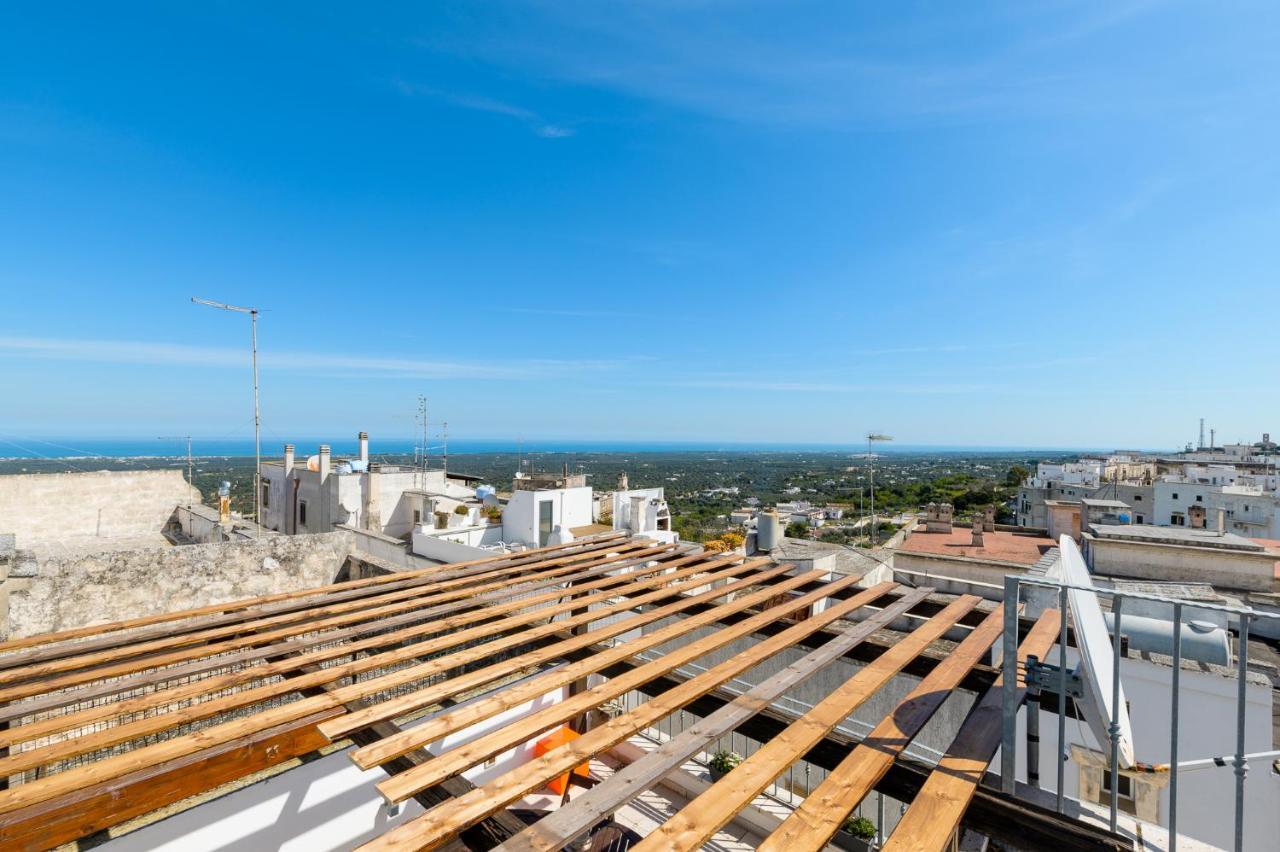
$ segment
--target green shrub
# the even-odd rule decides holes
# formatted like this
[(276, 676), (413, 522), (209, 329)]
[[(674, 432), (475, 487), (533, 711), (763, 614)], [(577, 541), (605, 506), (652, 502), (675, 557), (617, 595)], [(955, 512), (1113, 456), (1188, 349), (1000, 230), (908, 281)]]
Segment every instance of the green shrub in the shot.
[(849, 834), (862, 839), (867, 840), (873, 839), (876, 834), (876, 828), (873, 822), (866, 818), (861, 816), (851, 816), (842, 824), (842, 830)]
[(719, 772), (726, 773), (732, 770), (742, 762), (742, 757), (736, 753), (728, 750), (720, 750), (715, 753), (708, 763), (709, 767)]

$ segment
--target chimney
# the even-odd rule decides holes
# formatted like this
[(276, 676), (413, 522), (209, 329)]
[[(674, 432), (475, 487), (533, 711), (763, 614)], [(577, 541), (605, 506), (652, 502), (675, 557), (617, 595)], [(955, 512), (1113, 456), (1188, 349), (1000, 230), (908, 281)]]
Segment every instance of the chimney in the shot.
[(330, 472), (331, 451), (329, 445), (320, 445), (318, 453), (319, 457), (318, 463), (319, 469), (319, 477), (322, 483), (327, 482)]
[(994, 507), (987, 507), (984, 512), (983, 519), (983, 530), (986, 532), (995, 532), (995, 511)]
[(984, 542), (983, 535), (983, 521), (981, 517), (975, 517), (973, 522), (972, 533), (972, 538), (971, 545), (975, 547), (982, 547)]
[(368, 432), (361, 431), (358, 435), (359, 453), (359, 460), (367, 465), (369, 460), (368, 445)]
[(284, 444), (284, 473), (286, 479), (291, 478), (295, 462), (295, 447), (291, 444)]
[(617, 485), (617, 491), (625, 491), (629, 490), (629, 486), (628, 475), (625, 470), (618, 474)]
[(1222, 507), (1218, 507), (1216, 510), (1217, 530), (1219, 535), (1222, 536), (1226, 534), (1226, 509)]

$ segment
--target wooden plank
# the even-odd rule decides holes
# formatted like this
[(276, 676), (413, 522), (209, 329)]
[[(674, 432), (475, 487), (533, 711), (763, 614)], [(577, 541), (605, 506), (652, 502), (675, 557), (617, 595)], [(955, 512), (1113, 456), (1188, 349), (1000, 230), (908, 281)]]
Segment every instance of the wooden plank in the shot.
[(7, 849), (42, 850), (67, 843), (250, 774), (319, 749), (328, 742), (315, 729), (315, 723), (338, 711), (331, 710), (229, 741), (218, 748), (167, 763), (143, 768), (123, 777), (76, 790), (72, 795), (41, 803), (0, 815), (0, 847)]
[[(968, 805), (1001, 741), (1002, 725), (1002, 683), (998, 680), (968, 715), (945, 755), (909, 807), (885, 845), (884, 850), (942, 850), (955, 832)], [(1032, 654), (1043, 658), (1059, 637), (1059, 610), (1046, 610), (1018, 649), (1019, 673), (1016, 700), (1020, 704), (1024, 701), (1026, 693), (1023, 671), (1027, 655)]]
[[(314, 634), (219, 656), (126, 676), (78, 688), (74, 691), (45, 694), (0, 707), (0, 721), (7, 721), (121, 692), (152, 688), (167, 681), (190, 678), (208, 671), (287, 654), (313, 646), (398, 626), (412, 624), (443, 615), (474, 608), (470, 599), (418, 610), (320, 634)], [(543, 582), (535, 574), (521, 579), (531, 581), (529, 585), (511, 586), (508, 594), (487, 593), (476, 598), (477, 602), (496, 601), (562, 582), (564, 578), (555, 578)], [(634, 566), (638, 560), (626, 559), (589, 572), (593, 574)], [(666, 561), (665, 555), (658, 560), (669, 566), (683, 565), (701, 558), (701, 553)], [(727, 564), (739, 557), (731, 557), (702, 563), (708, 569), (717, 564)], [(404, 637), (435, 631), (418, 630)]]
[[(447, 809), (435, 808), (362, 847), (366, 850), (434, 848), (444, 843), (464, 827), (474, 823), (594, 756), (606, 750), (720, 686), (749, 669), (873, 599), (880, 591), (878, 587), (830, 606), (822, 612), (754, 645), (748, 653), (739, 654), (689, 679), (627, 713), (610, 720), (577, 738), (526, 763), (451, 803)], [(748, 626), (748, 633), (771, 619), (769, 613), (762, 613), (740, 623)], [(808, 606), (825, 595), (822, 589), (796, 600), (795, 607)]]
[[(505, 560), (533, 561), (581, 544), (583, 540), (564, 545), (558, 545), (512, 554), (503, 554), (470, 561), (432, 567), (383, 576), (341, 582), (308, 589), (238, 600), (191, 609), (142, 617), (42, 634), (0, 642), (0, 654), (54, 643), (65, 642), (109, 632), (129, 630), (150, 625), (172, 622), (199, 615), (234, 611), (283, 600), (307, 597), (345, 589), (394, 582), (404, 578)], [(593, 544), (621, 539), (626, 533), (614, 533), (591, 538), (588, 543)], [(23, 659), (5, 657), (6, 663), (12, 659)]]
[(888, 771), (896, 758), (920, 731), (959, 683), (965, 674), (989, 649), (1000, 636), (1003, 628), (1003, 612), (996, 609), (955, 649), (953, 653), (896, 706), (817, 788), (812, 791), (759, 848), (763, 852), (797, 852), (822, 849), (856, 807)]
[[(0, 732), (0, 747), (43, 737), (64, 730), (73, 730), (89, 723), (147, 710), (232, 687), (261, 678), (287, 673), (307, 663), (317, 663), (354, 653), (388, 646), (420, 636), (439, 632), (438, 616), (473, 608), (485, 602), (497, 602), (548, 585), (556, 585), (562, 580), (558, 578), (526, 586), (508, 586), (503, 590), (483, 594), (463, 602), (429, 608), (343, 630), (314, 635), (307, 639), (266, 646), (255, 657), (291, 655), (275, 661), (110, 703), (89, 707), (79, 711), (48, 717)], [(635, 577), (672, 568), (703, 557), (699, 554), (656, 563), (651, 567), (624, 576)], [(123, 689), (136, 689), (148, 680), (176, 677), (167, 669), (152, 673), (151, 677), (112, 681)], [(299, 654), (307, 648), (371, 632), (379, 633), (371, 638)], [(633, 564), (633, 559), (612, 563), (575, 576), (590, 576)], [(561, 596), (558, 590), (550, 594), (526, 599), (521, 604), (530, 605)], [(61, 696), (64, 703), (82, 702), (81, 690)], [(14, 717), (32, 711), (26, 703), (8, 708)], [(211, 662), (212, 667), (222, 668), (239, 661), (221, 657)], [(400, 623), (428, 622), (396, 631), (387, 631)], [(708, 569), (734, 560), (730, 558), (700, 564)]]
[[(439, 600), (466, 600), (466, 590), (422, 598), (411, 598), (394, 603), (335, 616), (329, 616), (289, 627), (241, 636), (237, 638), (180, 650), (134, 658), (119, 663), (104, 665), (9, 686), (0, 690), (0, 702), (11, 701), (55, 690), (68, 688), (100, 679), (117, 677), (146, 669), (166, 666), (196, 658), (211, 656), (280, 639), (342, 626), (402, 612), (415, 610)], [(512, 603), (509, 608), (519, 608), (523, 603)]]
[[(509, 574), (499, 571), (473, 577), (467, 576), (440, 583), (432, 583), (422, 587), (412, 585), (369, 597), (318, 606), (195, 631), (170, 635), (144, 642), (131, 642), (123, 646), (32, 663), (0, 672), (0, 685), (36, 678), (44, 678), (63, 672), (99, 666), (118, 660), (141, 657), (155, 652), (192, 645), (202, 645), (195, 651), (222, 646), (209, 642), (228, 636), (243, 636), (238, 641), (251, 641), (257, 636), (289, 635), (279, 630), (260, 632), (281, 625), (295, 625), (294, 633), (309, 629), (312, 618), (356, 612), (383, 613), (388, 604), (409, 600), (432, 603), (465, 598), (472, 592), (500, 588), (513, 582)], [(630, 556), (654, 555), (671, 550), (670, 545), (659, 545), (625, 554)], [(570, 573), (573, 566), (561, 566), (543, 574)], [(252, 631), (251, 637), (241, 635)]]
[[(369, 706), (366, 710), (330, 720), (322, 731), (333, 740), (378, 720), (390, 719), (438, 702), (443, 697), (458, 689), (469, 689), (480, 684), (558, 659), (568, 653), (595, 645), (599, 642), (679, 613), (698, 603), (713, 600), (771, 579), (790, 570), (791, 565), (779, 565), (766, 571), (747, 575), (739, 580), (611, 624), (586, 634), (572, 634), (567, 638), (524, 655), (515, 662), (507, 661), (467, 673), (442, 684), (437, 684)], [(574, 671), (586, 671), (610, 650), (604, 650)], [(358, 765), (362, 763), (362, 758), (354, 756)], [(766, 560), (753, 560), (751, 566)]]
[[(560, 605), (545, 608), (466, 630), (443, 634), (439, 638), (320, 670), (300, 678), (278, 681), (96, 731), (87, 735), (65, 740), (0, 758), (0, 777), (125, 742), (292, 692), (303, 686), (312, 686), (454, 646), (475, 639), (491, 638), (500, 634), (504, 626), (519, 626), (544, 619), (587, 602), (603, 602), (616, 595), (617, 590), (610, 589)], [(433, 673), (493, 654), (502, 647), (523, 644), (549, 630), (544, 627), (474, 648), (452, 657), (440, 658), (364, 683), (379, 684), (389, 678), (395, 683), (409, 682), (420, 677), (425, 665)], [(695, 575), (680, 588), (705, 582), (701, 564), (674, 572), (628, 583), (623, 587), (632, 589), (670, 583), (674, 580)], [(600, 619), (610, 611), (625, 609), (629, 604), (616, 604), (580, 617), (579, 621)], [(438, 633), (462, 623), (463, 617), (435, 622)], [(626, 580), (628, 574), (582, 585), (585, 590), (607, 581)], [(678, 588), (661, 588), (654, 594), (659, 598), (679, 593)], [(489, 608), (488, 612), (513, 608), (526, 602), (520, 601)], [(725, 575), (742, 571), (739, 565), (724, 570)], [(561, 594), (561, 590), (548, 593), (552, 599)], [(478, 620), (473, 612), (464, 618)], [(369, 693), (379, 688), (370, 686)], [(572, 619), (558, 624), (570, 624)]]
[[(355, 763), (365, 769), (378, 765), (409, 750), (419, 748), (454, 731), (467, 727), (555, 689), (575, 682), (617, 661), (624, 660), (687, 634), (691, 631), (715, 623), (719, 614), (741, 611), (769, 600), (763, 592), (738, 598), (712, 611), (692, 618), (680, 619), (669, 625), (603, 652), (590, 659), (560, 667), (506, 688), (496, 695), (472, 702), (416, 726), (395, 736), (358, 750), (351, 755)], [(552, 660), (566, 652), (594, 644), (592, 637), (580, 635), (540, 650), (535, 655), (546, 660)], [(788, 566), (780, 566), (767, 576), (749, 578), (736, 584), (734, 589), (723, 587), (705, 592), (705, 596), (719, 596), (772, 579)], [(641, 617), (652, 623), (690, 605), (688, 599), (666, 608), (668, 612), (656, 616), (652, 611)], [(388, 702), (392, 710), (384, 719), (403, 713), (405, 705), (399, 697)], [(335, 719), (323, 732), (328, 733), (345, 726), (345, 719)], [(420, 697), (405, 708), (412, 709), (424, 705)], [(791, 581), (785, 581), (769, 589), (785, 588)]]
[(911, 591), (879, 612), (839, 633), (837, 637), (763, 681), (643, 757), (619, 770), (606, 780), (555, 810), (498, 847), (499, 852), (551, 852), (562, 848), (588, 831), (602, 819), (659, 782), (686, 761), (796, 686), (829, 666), (876, 630), (882, 629), (934, 591), (931, 587)]
[(696, 849), (706, 842), (723, 826), (767, 788), (769, 784), (895, 676), (908, 661), (941, 636), (980, 601), (977, 596), (961, 596), (926, 624), (914, 630), (883, 655), (836, 688), (778, 736), (772, 739), (635, 846), (636, 852), (645, 852), (668, 847)]
[[(1017, 849), (1050, 849), (1079, 852), (1134, 852), (1132, 839), (1108, 832), (1103, 828), (1028, 802), (1003, 796), (999, 791), (984, 785), (979, 787), (962, 821), (963, 825)], [(875, 789), (901, 802), (910, 802), (927, 781), (929, 770), (908, 761), (897, 761)], [(763, 708), (737, 728), (737, 733), (759, 742), (766, 742), (782, 733), (799, 716), (774, 705)], [(837, 728), (805, 755), (805, 760), (827, 771), (834, 771), (862, 739)], [(699, 717), (706, 717), (718, 711), (737, 695), (723, 690), (714, 690), (690, 701), (682, 709)], [(688, 679), (681, 673), (672, 673), (645, 684), (639, 690), (647, 695), (659, 697)], [(605, 673), (611, 676), (630, 667), (625, 664), (612, 667)], [(848, 656), (857, 657), (856, 650)]]
[[(129, 772), (140, 766), (175, 758), (264, 727), (279, 724), (310, 713), (328, 709), (352, 697), (361, 697), (445, 671), (460, 664), (460, 660), (477, 658), (488, 653), (495, 643), (489, 642), (457, 654), (441, 657), (337, 690), (331, 695), (306, 698), (186, 735), (139, 748), (20, 785), (0, 798), (0, 813), (65, 793), (77, 787)], [(336, 678), (409, 659), (446, 647), (494, 636), (509, 622), (526, 622), (528, 614), (439, 637), (429, 641), (324, 670), (323, 677)], [(278, 694), (279, 685), (271, 685), (172, 711), (169, 715), (175, 724), (207, 716), (211, 704), (222, 710), (260, 701)], [(643, 596), (594, 610), (582, 618), (594, 620), (651, 599), (655, 600), (670, 594), (670, 590), (660, 589)], [(523, 643), (561, 626), (572, 626), (572, 620), (545, 624), (510, 638)], [(698, 565), (678, 572), (634, 583), (631, 587), (655, 585), (702, 570)], [(326, 683), (319, 674), (292, 679), (285, 685), (293, 690)], [(615, 593), (609, 590), (593, 597), (607, 598)], [(579, 605), (580, 601), (562, 605), (567, 609)], [(442, 629), (448, 629), (448, 619), (441, 622)], [(701, 584), (707, 581), (701, 578), (689, 582)], [(534, 613), (548, 614), (554, 607)]]
[[(465, 770), (526, 741), (580, 713), (620, 696), (652, 676), (661, 675), (750, 634), (750, 629), (740, 625), (734, 628), (721, 629), (692, 641), (620, 677), (611, 679), (592, 689), (512, 722), (503, 728), (451, 749), (431, 763), (407, 773), (395, 775), (378, 785), (390, 802), (402, 801), (417, 789), (437, 783), (438, 779)], [(478, 703), (486, 705), (481, 712), (467, 713), (474, 704), (439, 715), (414, 729), (414, 739), (422, 743), (423, 729), (429, 742), (466, 727), (474, 722), (519, 705), (529, 698), (522, 690), (509, 689)], [(728, 606), (748, 607), (765, 603), (788, 589), (804, 582), (806, 574), (741, 598)], [(763, 621), (773, 621), (801, 610), (806, 606), (795, 599), (779, 603), (756, 617)], [(886, 586), (865, 592), (863, 604), (888, 591)], [(846, 577), (832, 584), (852, 584), (857, 579)]]

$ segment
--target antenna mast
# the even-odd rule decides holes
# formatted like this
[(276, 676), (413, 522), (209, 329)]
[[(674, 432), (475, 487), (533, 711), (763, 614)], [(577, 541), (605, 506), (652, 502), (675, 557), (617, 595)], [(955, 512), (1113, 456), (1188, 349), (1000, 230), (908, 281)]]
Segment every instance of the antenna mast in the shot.
[(156, 440), (185, 440), (187, 449), (187, 482), (189, 486), (194, 486), (193, 471), (192, 438), (189, 434), (185, 436), (160, 436)]
[(884, 442), (894, 440), (891, 436), (870, 431), (866, 436), (868, 451), (868, 458), (870, 465), (870, 506), (872, 519), (871, 542), (873, 547), (877, 544), (878, 526), (875, 505), (874, 472), (874, 466), (875, 456), (872, 451), (872, 442)]

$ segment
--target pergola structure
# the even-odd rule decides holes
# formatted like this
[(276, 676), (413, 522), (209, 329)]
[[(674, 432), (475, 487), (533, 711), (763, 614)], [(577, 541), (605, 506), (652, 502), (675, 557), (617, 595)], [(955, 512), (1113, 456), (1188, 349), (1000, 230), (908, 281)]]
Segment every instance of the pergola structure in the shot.
[[(0, 847), (45, 848), (92, 835), (145, 813), (347, 739), (359, 746), (350, 755), (360, 767), (382, 767), (389, 776), (377, 786), (389, 803), (416, 799), (427, 811), (366, 844), (369, 849), (457, 848), (546, 851), (561, 848), (731, 731), (743, 732), (764, 745), (639, 844), (642, 849), (697, 849), (799, 759), (831, 771), (764, 843), (772, 850), (820, 849), (873, 788), (911, 803), (886, 848), (941, 850), (962, 824), (1030, 844), (1051, 840), (1060, 848), (1125, 849), (1119, 837), (980, 785), (1000, 739), (1002, 683), (985, 658), (1002, 631), (999, 611), (984, 615), (971, 595), (940, 602), (928, 590), (886, 582), (864, 590), (853, 577), (608, 533), (560, 546), (419, 570), (384, 573), (317, 588), (0, 643)], [(528, 826), (508, 806), (681, 710), (700, 720), (605, 780), (587, 778), (557, 809)], [(980, 695), (940, 764), (926, 767), (904, 758), (904, 750), (953, 691), (964, 688)], [(861, 742), (850, 741), (836, 726), (903, 671), (924, 678)], [(862, 666), (804, 714), (783, 712), (774, 704), (784, 693), (843, 658)], [(565, 728), (564, 742), (477, 788), (462, 773), (524, 743)], [(568, 696), (437, 755), (426, 747), (558, 688)], [(1024, 627), (1019, 654), (1044, 657), (1059, 634), (1058, 612), (1050, 609)], [(759, 665), (791, 648), (804, 654), (768, 676), (750, 676)], [(595, 713), (631, 691), (648, 697), (624, 713)], [(745, 639), (749, 649), (712, 664), (698, 662)], [(964, 640), (940, 655), (935, 641), (959, 628)], [(917, 626), (886, 641), (885, 628), (904, 617)], [(400, 723), (430, 711), (435, 715), (411, 726)], [(752, 683), (747, 691), (727, 690), (730, 681)]]

